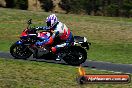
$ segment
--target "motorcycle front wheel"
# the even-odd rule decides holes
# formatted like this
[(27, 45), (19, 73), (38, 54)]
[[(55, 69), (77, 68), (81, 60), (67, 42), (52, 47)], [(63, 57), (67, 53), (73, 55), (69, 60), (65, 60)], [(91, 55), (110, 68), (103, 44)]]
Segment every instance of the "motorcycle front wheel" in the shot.
[(17, 59), (25, 59), (29, 58), (32, 54), (32, 53), (27, 46), (23, 45), (19, 45), (15, 43), (11, 45), (13, 46), (10, 47), (10, 52), (13, 57)]

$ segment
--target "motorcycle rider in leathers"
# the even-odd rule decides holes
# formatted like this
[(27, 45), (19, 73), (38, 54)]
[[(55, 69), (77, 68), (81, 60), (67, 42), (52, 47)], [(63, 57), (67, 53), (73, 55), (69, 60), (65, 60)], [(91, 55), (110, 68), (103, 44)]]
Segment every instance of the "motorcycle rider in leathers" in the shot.
[[(59, 37), (60, 41), (64, 41), (56, 45), (51, 47), (51, 51), (54, 53), (55, 53), (61, 48), (67, 47), (72, 45), (70, 44), (73, 44), (73, 36), (69, 28), (67, 28), (67, 26), (58, 20), (55, 14), (52, 14), (46, 18), (46, 20), (47, 26), (36, 27), (37, 30), (51, 30), (53, 34), (52, 34), (48, 40), (43, 40), (41, 43), (40, 41), (36, 42), (36, 46), (41, 46), (49, 44), (53, 44), (54, 41), (56, 37)], [(60, 57), (59, 54), (56, 60), (60, 60)]]

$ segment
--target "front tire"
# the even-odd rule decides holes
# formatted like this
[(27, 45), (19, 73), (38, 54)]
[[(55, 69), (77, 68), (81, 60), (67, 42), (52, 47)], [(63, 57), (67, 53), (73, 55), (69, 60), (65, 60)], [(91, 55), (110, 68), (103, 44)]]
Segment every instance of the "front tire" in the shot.
[(10, 47), (10, 52), (13, 57), (17, 59), (25, 59), (29, 58), (32, 54), (32, 53), (27, 46), (21, 45), (19, 45), (15, 43), (11, 45), (13, 46)]
[(66, 50), (66, 56), (64, 57), (63, 58), (64, 61), (69, 64), (74, 66), (78, 66), (86, 61), (87, 57), (87, 53), (85, 49), (80, 46), (73, 46), (69, 48)]

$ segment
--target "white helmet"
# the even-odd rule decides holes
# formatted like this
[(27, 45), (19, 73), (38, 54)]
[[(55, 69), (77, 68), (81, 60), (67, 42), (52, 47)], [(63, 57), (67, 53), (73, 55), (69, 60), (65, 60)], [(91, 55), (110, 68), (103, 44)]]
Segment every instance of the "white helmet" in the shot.
[(55, 14), (52, 14), (46, 18), (46, 20), (47, 26), (52, 27), (58, 22), (58, 20)]

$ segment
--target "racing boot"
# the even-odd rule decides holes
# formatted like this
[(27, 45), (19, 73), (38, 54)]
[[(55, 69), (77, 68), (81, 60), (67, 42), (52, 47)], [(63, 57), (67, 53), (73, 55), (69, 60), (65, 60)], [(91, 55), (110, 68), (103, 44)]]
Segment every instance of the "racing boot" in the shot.
[(56, 57), (56, 61), (61, 61), (61, 54), (59, 53), (57, 53), (57, 51), (55, 47), (52, 47), (51, 50), (53, 54), (56, 54), (57, 58)]
[(61, 61), (61, 54), (59, 52), (57, 55), (56, 61)]

